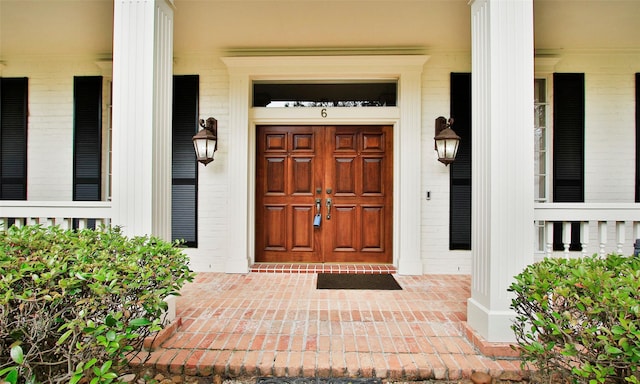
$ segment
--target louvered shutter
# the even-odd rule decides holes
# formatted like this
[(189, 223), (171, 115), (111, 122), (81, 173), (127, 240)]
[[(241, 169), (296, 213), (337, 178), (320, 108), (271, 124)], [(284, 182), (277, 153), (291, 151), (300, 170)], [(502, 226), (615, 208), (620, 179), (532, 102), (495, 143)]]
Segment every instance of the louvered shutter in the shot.
[(28, 78), (0, 78), (0, 200), (26, 200), (27, 194), (27, 122), (28, 100)]
[(188, 247), (197, 247), (197, 185), (198, 167), (191, 137), (198, 131), (198, 115), (199, 75), (186, 75), (184, 76), (174, 76), (173, 93), (172, 156), (172, 240), (183, 239)]
[(640, 203), (640, 73), (636, 73), (636, 203)]
[(471, 250), (471, 244), (471, 116), (471, 73), (451, 73), (450, 115), (454, 120), (453, 129), (461, 138), (457, 155), (455, 160), (450, 166), (450, 250)]
[(101, 201), (102, 148), (102, 76), (88, 76), (86, 77), (74, 77), (74, 132), (73, 155), (73, 201)]
[[(584, 202), (584, 142), (585, 108), (584, 73), (555, 73), (554, 77), (553, 128), (553, 202)], [(579, 223), (572, 223), (572, 229), (571, 250), (581, 250)], [(559, 250), (563, 249), (561, 235), (561, 223), (556, 223), (554, 230), (554, 249)]]

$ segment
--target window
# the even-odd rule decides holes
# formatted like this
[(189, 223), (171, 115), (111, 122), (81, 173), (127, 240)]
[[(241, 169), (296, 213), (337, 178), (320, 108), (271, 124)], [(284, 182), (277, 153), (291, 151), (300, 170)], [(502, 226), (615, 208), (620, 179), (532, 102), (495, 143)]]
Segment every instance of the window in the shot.
[(28, 104), (28, 78), (0, 78), (0, 200), (26, 200), (27, 196), (27, 126)]
[(383, 81), (381, 82), (320, 83), (300, 83), (288, 82), (284, 83), (262, 82), (253, 83), (253, 107), (371, 107), (396, 106), (397, 92), (397, 82)]
[(454, 250), (471, 250), (471, 150), (472, 146), (471, 139), (471, 73), (451, 73), (450, 115), (454, 120), (453, 129), (461, 138), (456, 159), (450, 166), (450, 208), (449, 249)]
[(74, 77), (74, 128), (73, 159), (73, 201), (99, 201), (103, 198), (101, 185), (102, 181), (102, 77), (98, 76)]
[[(534, 80), (534, 201), (539, 202), (547, 202), (547, 176), (548, 172), (547, 167), (548, 162), (547, 159), (548, 152), (547, 150), (548, 120), (549, 107), (547, 93), (547, 82), (546, 78), (538, 78)], [(535, 248), (537, 252), (545, 252), (545, 223), (541, 221), (535, 222), (536, 238), (536, 244)]]
[(193, 146), (192, 137), (198, 130), (199, 75), (186, 75), (184, 76), (174, 76), (173, 91), (172, 156), (172, 240), (184, 240), (187, 247), (197, 247), (197, 203), (198, 167)]
[(547, 202), (547, 121), (548, 105), (546, 91), (546, 79), (535, 79), (534, 84), (534, 94), (535, 98), (534, 107), (535, 114), (534, 128), (534, 195), (535, 201), (540, 202)]

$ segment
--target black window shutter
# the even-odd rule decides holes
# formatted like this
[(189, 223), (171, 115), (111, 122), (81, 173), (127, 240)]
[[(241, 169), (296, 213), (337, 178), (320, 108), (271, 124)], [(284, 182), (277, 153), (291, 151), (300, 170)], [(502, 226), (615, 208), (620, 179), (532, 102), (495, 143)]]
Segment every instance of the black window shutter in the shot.
[(27, 194), (27, 129), (28, 107), (28, 78), (0, 78), (0, 200), (26, 200)]
[(199, 75), (174, 76), (173, 91), (172, 156), (172, 240), (184, 240), (186, 245), (190, 247), (197, 247), (197, 193), (198, 167), (193, 146), (192, 137), (198, 131)]
[(636, 91), (635, 104), (635, 113), (636, 135), (636, 164), (635, 187), (635, 202), (640, 202), (640, 73), (635, 73), (635, 87)]
[(450, 116), (455, 120), (452, 128), (461, 138), (456, 159), (450, 166), (450, 226), (449, 230), (450, 238), (449, 249), (454, 250), (471, 250), (471, 150), (472, 146), (471, 139), (471, 73), (451, 73)]
[(74, 77), (74, 132), (73, 155), (73, 201), (101, 201), (102, 147), (102, 76), (86, 76), (84, 77)]
[[(584, 202), (584, 146), (585, 106), (584, 73), (555, 73), (553, 79), (554, 83), (553, 122), (553, 202)], [(572, 223), (572, 236), (570, 250), (581, 250), (579, 223)], [(554, 230), (554, 249), (559, 250), (563, 249), (561, 235), (561, 224), (556, 222)]]

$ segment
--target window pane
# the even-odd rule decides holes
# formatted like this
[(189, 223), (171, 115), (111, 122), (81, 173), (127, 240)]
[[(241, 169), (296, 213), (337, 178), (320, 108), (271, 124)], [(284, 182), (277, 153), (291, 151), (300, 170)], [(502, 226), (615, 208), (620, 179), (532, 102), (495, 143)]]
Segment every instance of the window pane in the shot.
[(547, 139), (546, 141), (547, 128), (546, 79), (535, 79), (534, 86), (534, 95), (535, 97), (534, 110), (534, 195), (535, 201), (546, 201), (546, 184), (547, 164), (546, 160), (547, 152)]
[(253, 83), (253, 107), (369, 107), (396, 106), (397, 92), (397, 82), (331, 83), (279, 83), (259, 82)]

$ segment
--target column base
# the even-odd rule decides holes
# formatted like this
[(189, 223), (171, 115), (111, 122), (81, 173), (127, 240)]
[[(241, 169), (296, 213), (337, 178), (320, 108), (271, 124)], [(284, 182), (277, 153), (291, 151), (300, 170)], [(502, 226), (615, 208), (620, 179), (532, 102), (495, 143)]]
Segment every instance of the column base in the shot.
[(249, 263), (247, 259), (228, 259), (225, 264), (225, 273), (232, 273), (245, 274), (249, 273)]
[(421, 260), (404, 260), (400, 259), (398, 263), (397, 273), (400, 275), (423, 275), (423, 266)]
[(503, 342), (488, 342), (469, 326), (467, 322), (462, 322), (462, 330), (468, 341), (484, 356), (496, 359), (515, 359), (520, 357), (520, 353), (517, 343)]
[(501, 311), (491, 310), (487, 308), (473, 298), (469, 298), (467, 304), (467, 324), (472, 329), (487, 342), (494, 343), (516, 343), (515, 335), (511, 327), (515, 316), (515, 312), (511, 310)]

